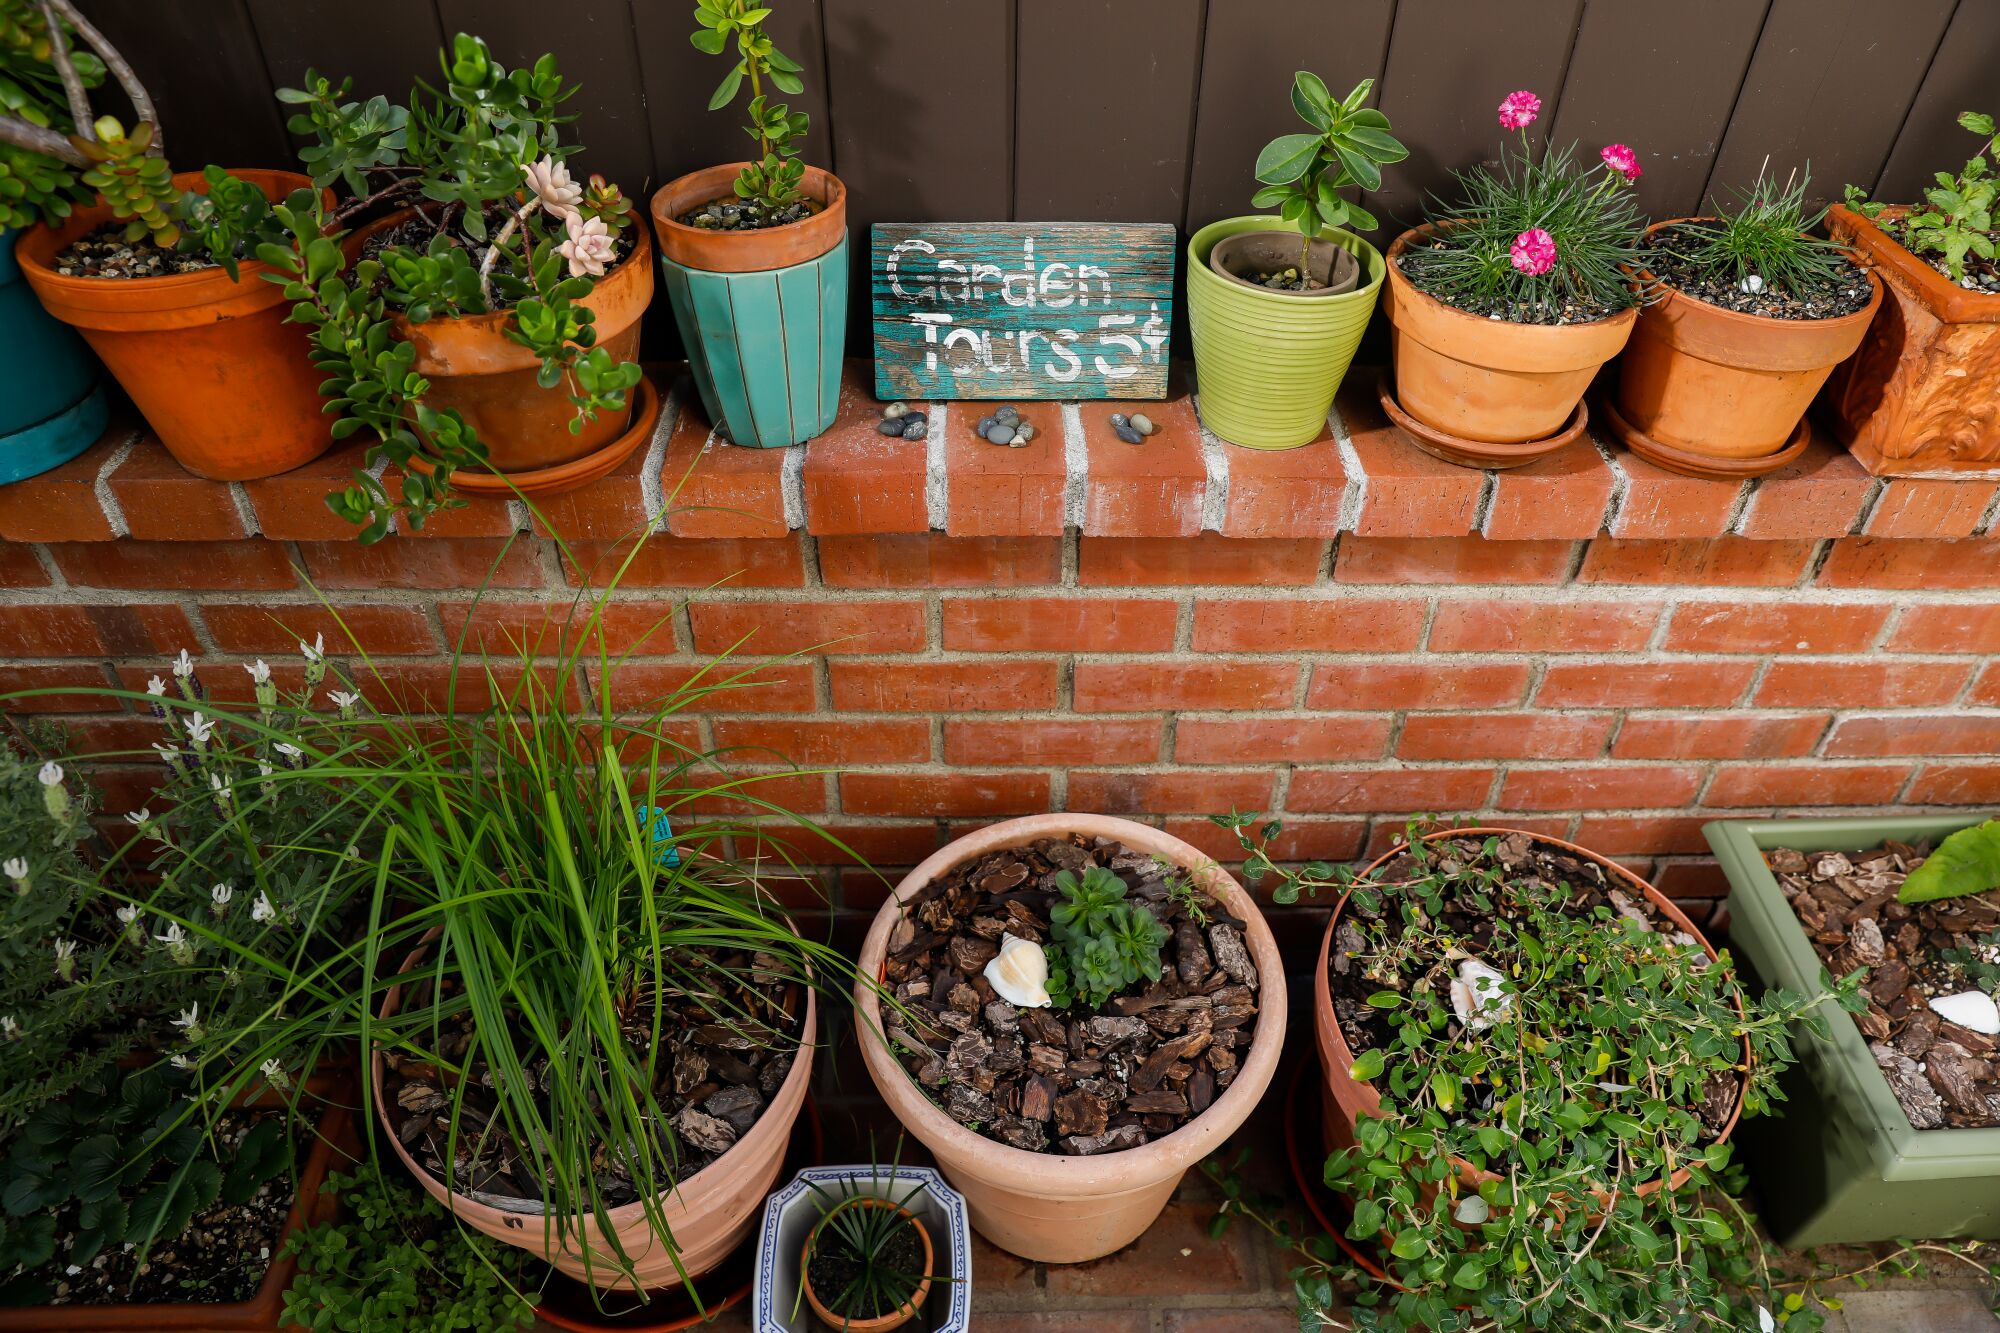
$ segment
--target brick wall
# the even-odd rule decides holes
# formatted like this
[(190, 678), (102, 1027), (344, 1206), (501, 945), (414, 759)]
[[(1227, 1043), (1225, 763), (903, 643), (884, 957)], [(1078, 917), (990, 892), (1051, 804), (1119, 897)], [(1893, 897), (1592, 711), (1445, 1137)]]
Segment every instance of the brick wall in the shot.
[[(673, 497), (664, 527), (626, 577), (611, 632), (627, 641), (660, 624), (619, 686), (632, 701), (684, 677), (709, 653), (806, 654), (682, 723), (684, 737), (758, 768), (789, 759), (848, 771), (788, 777), (771, 790), (884, 868), (907, 867), (965, 825), (1054, 808), (1150, 817), (1221, 854), (1226, 842), (1202, 817), (1233, 808), (1283, 811), (1287, 855), (1347, 859), (1383, 848), (1411, 811), (1462, 813), (1565, 835), (1652, 871), (1668, 892), (1707, 900), (1718, 886), (1698, 831), (1705, 818), (1807, 810), (1870, 811), (2000, 803), (2000, 571), (1995, 482), (1876, 480), (1824, 444), (1787, 472), (1747, 486), (1673, 477), (1606, 446), (1513, 472), (1484, 474), (1433, 463), (1383, 426), (1364, 381), (1342, 400), (1325, 440), (1296, 452), (1255, 455), (1203, 437), (1186, 398), (1147, 408), (1164, 429), (1142, 449), (1115, 442), (1102, 405), (1026, 407), (1045, 432), (1022, 451), (974, 442), (963, 405), (935, 411), (928, 442), (883, 441), (858, 378), (836, 431), (803, 449), (762, 452), (716, 446), (680, 383), (653, 444), (608, 479), (547, 506), (567, 552), (519, 506), (486, 501), (368, 549), (355, 545), (319, 498), (355, 462), (350, 449), (287, 477), (229, 487), (187, 476), (143, 434), (120, 428), (73, 465), (0, 491), (0, 690), (122, 680), (134, 685), (184, 645), (211, 662), (290, 661), (296, 631), (332, 630), (308, 583), (339, 607), (381, 672), (363, 691), (417, 703), (437, 697), (444, 649), (466, 624), (495, 645), (565, 604), (582, 575)], [(137, 718), (74, 715), (60, 696), (31, 706), (79, 721), (85, 741), (111, 748), (148, 740)], [(883, 892), (822, 853), (834, 902), (866, 908)], [(247, 690), (243, 672), (221, 665), (204, 672), (213, 689)], [(115, 800), (144, 799), (137, 772), (112, 775)]]

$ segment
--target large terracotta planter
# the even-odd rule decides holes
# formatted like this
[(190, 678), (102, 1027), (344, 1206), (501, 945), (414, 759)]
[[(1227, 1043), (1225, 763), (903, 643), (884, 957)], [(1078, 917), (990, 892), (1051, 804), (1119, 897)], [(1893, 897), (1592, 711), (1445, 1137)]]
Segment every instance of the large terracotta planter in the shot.
[(1404, 411), (1423, 424), (1461, 440), (1513, 445), (1555, 437), (1567, 426), (1598, 369), (1622, 350), (1631, 334), (1638, 312), (1630, 308), (1595, 322), (1570, 325), (1533, 325), (1494, 320), (1453, 308), (1421, 292), (1401, 273), (1398, 260), (1416, 238), (1430, 233), (1428, 224), (1402, 233), (1389, 249), (1384, 302), (1392, 328), (1395, 397)]
[(1833, 373), (1822, 401), (1836, 432), (1871, 474), (1963, 476), (1975, 472), (2000, 477), (2000, 296), (1963, 290), (1861, 215), (1837, 204), (1828, 213), (1828, 227), (1834, 238), (1850, 244), (1887, 285), (1887, 296), (1855, 355)]
[[(281, 286), (265, 279), (266, 265), (244, 260), (234, 282), (221, 267), (178, 275), (126, 280), (61, 276), (52, 261), (69, 244), (113, 219), (108, 205), (80, 206), (59, 228), (39, 227), (23, 235), (15, 251), (24, 274), (49, 314), (79, 330), (177, 461), (191, 473), (217, 480), (248, 480), (281, 473), (311, 461), (331, 445), (331, 418), (323, 412), (318, 387), (323, 376), (310, 362), (308, 329), (285, 321), (290, 311)], [(276, 200), (312, 183), (305, 176), (283, 171), (240, 170), (232, 172)], [(181, 173), (173, 181), (183, 191), (206, 191), (201, 173)]]
[(1245, 936), (1260, 978), (1256, 1027), (1235, 1079), (1206, 1111), (1166, 1137), (1135, 1148), (1086, 1158), (1031, 1152), (1006, 1146), (963, 1128), (933, 1104), (886, 1047), (879, 994), (866, 980), (855, 987), (857, 1035), (866, 1067), (878, 1090), (908, 1131), (928, 1147), (953, 1185), (965, 1196), (973, 1227), (997, 1246), (1034, 1261), (1072, 1263), (1103, 1257), (1138, 1238), (1157, 1217), (1187, 1169), (1222, 1145), (1250, 1114), (1271, 1080), (1282, 1048), (1287, 1008), (1283, 967), (1274, 938), (1251, 896), (1214, 860), (1182, 840), (1128, 820), (1089, 814), (1049, 814), (1000, 822), (957, 839), (910, 872), (878, 913), (859, 956), (862, 977), (880, 979), (890, 937), (905, 904), (951, 867), (1001, 848), (1077, 833), (1115, 839), (1133, 850), (1157, 856), (1186, 871), (1194, 883), (1246, 923)]
[[(1619, 362), (1617, 433), (1626, 438), (1634, 431), (1666, 447), (1717, 459), (1753, 459), (1778, 454), (1791, 442), (1813, 399), (1834, 368), (1858, 347), (1882, 301), (1882, 283), (1870, 274), (1872, 294), (1867, 306), (1853, 314), (1822, 320), (1782, 320), (1727, 310), (1668, 286), (1661, 300), (1643, 309)], [(1682, 219), (1653, 225), (1649, 236), (1663, 228), (1701, 219)]]
[[(1322, 1099), (1325, 1146), (1328, 1153), (1356, 1146), (1355, 1125), (1360, 1117), (1380, 1115), (1381, 1096), (1373, 1083), (1357, 1080), (1349, 1073), (1355, 1058), (1334, 1012), (1328, 973), (1334, 937), (1351, 893), (1337, 902), (1325, 929), (1314, 978), (1314, 1027), (1322, 1077)], [(1609, 878), (1628, 890), (1641, 893), (1678, 929), (1691, 935), (1713, 959), (1716, 950), (1683, 912), (1651, 885), (1617, 863), (1577, 845), (1548, 836), (1527, 834), (1533, 841), (1599, 865)], [(1425, 842), (1458, 837), (1509, 836), (1515, 829), (1476, 827), (1444, 830), (1425, 836)], [(1475, 1189), (1485, 1174), (1461, 1159), (1453, 1162), (1465, 1186)], [(1728, 1140), (1741, 1115), (1743, 1092), (1739, 1086), (1737, 1101), (1717, 1142)], [(1363, 873), (1372, 873), (1402, 853), (1399, 847), (1379, 856)], [(1678, 1189), (1689, 1178), (1684, 1168), (1670, 1178), (1671, 1187)], [(1636, 1192), (1645, 1195), (1660, 1188), (1658, 1179), (1641, 1184)]]

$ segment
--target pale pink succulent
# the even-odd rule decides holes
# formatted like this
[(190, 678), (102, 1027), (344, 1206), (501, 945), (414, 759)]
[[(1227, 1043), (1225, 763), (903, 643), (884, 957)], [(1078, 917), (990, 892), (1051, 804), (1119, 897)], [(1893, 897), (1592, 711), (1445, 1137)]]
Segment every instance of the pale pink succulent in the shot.
[(592, 275), (601, 277), (615, 258), (616, 242), (605, 222), (598, 218), (584, 219), (575, 212), (565, 217), (567, 239), (557, 247), (558, 253), (568, 260), (570, 276)]
[(1600, 155), (1606, 167), (1622, 176), (1627, 183), (1635, 182), (1643, 173), (1634, 150), (1626, 144), (1610, 144), (1602, 149)]
[(1549, 272), (1554, 266), (1558, 254), (1555, 241), (1548, 231), (1534, 227), (1517, 235), (1510, 249), (1510, 260), (1514, 269), (1535, 277)]
[(574, 217), (583, 198), (583, 188), (573, 181), (563, 163), (550, 155), (523, 168), (525, 183), (543, 209), (552, 216), (566, 220)]
[(1538, 117), (1542, 103), (1539, 97), (1527, 90), (1519, 90), (1506, 95), (1498, 109), (1499, 124), (1505, 129), (1514, 130), (1522, 129), (1534, 122)]

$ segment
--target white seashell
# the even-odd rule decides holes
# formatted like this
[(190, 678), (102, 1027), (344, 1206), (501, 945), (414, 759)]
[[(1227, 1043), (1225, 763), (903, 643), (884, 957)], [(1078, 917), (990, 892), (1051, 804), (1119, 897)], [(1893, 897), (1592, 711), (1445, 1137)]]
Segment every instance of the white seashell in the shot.
[(1991, 996), (1977, 990), (1929, 999), (1929, 1007), (1947, 1021), (1985, 1035), (2000, 1035), (2000, 1007)]
[(1504, 977), (1502, 973), (1476, 958), (1467, 958), (1459, 964), (1458, 977), (1449, 987), (1452, 1006), (1457, 1016), (1470, 1030), (1480, 1031), (1511, 1018), (1513, 997), (1502, 990)]
[(1479, 1225), (1488, 1220), (1491, 1214), (1491, 1208), (1482, 1197), (1476, 1194), (1468, 1194), (1460, 1198), (1454, 1209), (1454, 1217), (1457, 1222), (1466, 1225)]
[(1002, 938), (1000, 952), (985, 966), (984, 975), (997, 993), (1006, 1001), (1020, 1008), (1051, 1007), (1052, 1001), (1047, 991), (1048, 967), (1046, 955), (1041, 945), (1006, 934)]

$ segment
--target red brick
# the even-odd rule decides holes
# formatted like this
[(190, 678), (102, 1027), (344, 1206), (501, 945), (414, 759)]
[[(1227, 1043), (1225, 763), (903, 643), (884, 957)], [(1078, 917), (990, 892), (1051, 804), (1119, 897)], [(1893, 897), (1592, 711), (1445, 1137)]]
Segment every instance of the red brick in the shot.
[(678, 701), (678, 712), (743, 713), (809, 712), (816, 707), (811, 664), (797, 661), (762, 662), (737, 656), (691, 663), (630, 660), (615, 668), (610, 684), (611, 705), (620, 712), (649, 712), (684, 689), (705, 692)]
[[(1650, 879), (1659, 892), (1687, 910), (1689, 905), (1678, 901), (1685, 899), (1713, 899), (1726, 897), (1731, 889), (1728, 878), (1714, 860), (1674, 861), (1660, 864)], [(1700, 917), (1694, 918), (1699, 925)]]
[[(295, 469), (283, 473), (242, 483), (243, 492), (256, 517), (260, 532), (269, 540), (352, 542), (361, 529), (332, 512), (325, 503), (326, 495), (352, 485), (352, 472), (365, 469), (367, 440), (356, 438), (333, 446), (329, 451)], [(401, 495), (400, 482), (393, 484), (384, 476), (384, 488), (392, 498)], [(398, 528), (408, 525), (406, 519), (398, 517)]]
[[(1263, 1251), (1251, 1245), (1249, 1227), (1234, 1226), (1217, 1239), (1208, 1234), (1214, 1205), (1184, 1199), (1171, 1202), (1140, 1238), (1114, 1256), (1093, 1263), (1047, 1266), (1047, 1291), (1052, 1303), (1066, 1303), (1077, 1296), (1157, 1299), (1163, 1295), (1226, 1294), (1241, 1300), (1241, 1293), (1258, 1289), (1263, 1269)], [(1044, 1333), (1050, 1325), (1030, 1322), (1022, 1327)], [(982, 1333), (992, 1327), (984, 1316), (978, 1322)]]
[(1062, 545), (1058, 538), (958, 537), (902, 533), (882, 535), (826, 536), (817, 543), (822, 582), (833, 587), (940, 588), (1020, 587), (1058, 583), (1061, 577)]
[(145, 542), (122, 540), (114, 542), (52, 543), (46, 548), (67, 581), (79, 587), (127, 589), (167, 589), (266, 590), (295, 588), (297, 581), (288, 552), (280, 543), (253, 540), (206, 542)]
[(1166, 600), (1102, 598), (948, 598), (942, 600), (943, 648), (953, 651), (1156, 652), (1172, 649), (1178, 615), (1177, 603)]
[(494, 539), (428, 540), (391, 536), (369, 547), (353, 541), (298, 544), (310, 582), (317, 587), (360, 590), (389, 589), (469, 589), (481, 587), (540, 587), (544, 581), (539, 555), (532, 541)]
[(782, 490), (782, 473), (788, 450), (736, 446), (717, 439), (698, 402), (691, 401), (670, 436), (662, 469), (662, 484), (667, 500), (666, 530), (677, 536), (705, 538), (738, 537), (773, 539), (788, 536)]
[(1699, 540), (1659, 540), (1602, 538), (1592, 543), (1577, 577), (1577, 582), (1707, 586), (1790, 586), (1799, 582), (1818, 547), (1815, 541), (1776, 541), (1725, 536)]
[(1918, 707), (1942, 705), (1956, 699), (1973, 671), (1971, 662), (1917, 662), (1883, 658), (1868, 658), (1851, 660), (1797, 659), (1772, 661), (1753, 701), (1759, 706), (1847, 708)]
[(1068, 719), (1031, 721), (947, 719), (944, 724), (944, 760), (950, 765), (1036, 766), (1114, 763), (1150, 763), (1161, 759), (1162, 725), (1158, 719)]
[(1238, 540), (1208, 532), (1186, 538), (1082, 537), (1079, 549), (1078, 582), (1085, 586), (1214, 585), (1280, 586), (1313, 584), (1317, 579), (1326, 542), (1315, 539)]
[(1845, 448), (1817, 433), (1800, 458), (1756, 481), (1738, 529), (1743, 536), (1758, 539), (1811, 539), (1844, 535), (1853, 529), (1875, 487), (1875, 481)]
[(1983, 707), (2000, 707), (2000, 665), (1988, 665), (1974, 684), (1966, 699), (1967, 705)]
[(1658, 765), (1625, 766), (1604, 765), (1545, 770), (1513, 770), (1506, 776), (1498, 807), (1504, 809), (1539, 810), (1571, 810), (1674, 807), (1689, 804), (1700, 784), (1701, 770), (1695, 767)]
[(219, 540), (243, 538), (249, 534), (229, 484), (197, 477), (185, 470), (154, 438), (142, 437), (127, 458), (106, 477), (106, 484), (125, 519), (129, 536), (141, 540)]
[(32, 545), (14, 542), (0, 542), (0, 588), (12, 589), (51, 587), (53, 580), (40, 562)]
[[(923, 533), (930, 529), (925, 496), (927, 442), (884, 436), (877, 429), (883, 405), (874, 397), (872, 367), (867, 361), (849, 359), (844, 367), (836, 419), (831, 428), (806, 444), (802, 486), (808, 531), (817, 534)], [(960, 424), (931, 417), (931, 429), (948, 429)]]
[(851, 815), (934, 816), (994, 816), (1044, 813), (1051, 808), (1051, 780), (1048, 774), (1021, 771), (981, 772), (955, 770), (948, 772), (912, 773), (845, 773), (839, 777), (842, 811)]
[(1295, 695), (1298, 667), (1290, 661), (1227, 662), (1197, 659), (1165, 662), (1081, 662), (1076, 665), (1073, 686), (1073, 706), (1078, 713), (1149, 711), (1198, 711), (1289, 707)]
[(1608, 528), (1612, 536), (1623, 538), (1697, 538), (1718, 536), (1726, 532), (1743, 484), (1683, 476), (1656, 467), (1630, 452), (1618, 451), (1614, 461), (1627, 478), (1626, 493)]
[(1425, 608), (1421, 600), (1344, 598), (1278, 601), (1234, 597), (1226, 599), (1197, 599), (1192, 647), (1200, 652), (1401, 652), (1415, 650), (1421, 638)]
[[(31, 666), (0, 666), (0, 713), (71, 713), (116, 711), (124, 706), (120, 701), (86, 693), (61, 693), (28, 698), (16, 697), (16, 692), (47, 690), (98, 690), (114, 687), (114, 683), (100, 664), (71, 664)], [(7, 627), (4, 617), (0, 617), (0, 635), (4, 635)]]
[(1345, 583), (1431, 584), (1436, 583), (1487, 584), (1559, 583), (1566, 579), (1573, 552), (1572, 542), (1530, 540), (1498, 542), (1479, 537), (1402, 538), (1346, 536), (1340, 540), (1334, 574), (1335, 581)]
[(1320, 710), (1373, 709), (1454, 709), (1492, 707), (1518, 703), (1524, 695), (1531, 668), (1524, 662), (1464, 663), (1429, 660), (1406, 663), (1370, 663), (1326, 662), (1315, 664), (1306, 699), (1307, 707)]
[(1287, 810), (1303, 812), (1371, 813), (1444, 812), (1484, 807), (1494, 776), (1494, 768), (1457, 766), (1448, 768), (1302, 769), (1295, 772), (1287, 795)]
[(817, 829), (771, 821), (760, 821), (755, 832), (738, 833), (734, 839), (739, 861), (757, 860), (798, 865), (913, 865), (928, 857), (940, 844), (935, 824), (845, 824), (834, 821), (820, 821)]
[(1933, 591), (2000, 587), (2000, 537), (1958, 541), (1892, 540), (1853, 536), (1835, 541), (1821, 571), (1817, 584), (1828, 587), (1859, 587)]
[(2000, 605), (1947, 605), (1911, 606), (1903, 610), (1885, 646), (1893, 651), (1952, 654), (1973, 653), (1986, 654), (2000, 652)]
[(732, 650), (762, 654), (911, 652), (925, 646), (923, 606), (915, 601), (835, 602), (760, 601), (756, 602), (698, 602), (689, 608), (696, 652), (712, 653)]
[[(450, 661), (384, 658), (371, 661), (369, 670), (356, 672), (355, 688), (377, 708), (397, 708), (407, 712), (443, 712), (449, 707), (460, 714), (488, 709), (499, 699), (518, 697), (529, 670), (518, 662), (496, 661), (489, 667), (468, 659), (455, 670)], [(553, 665), (544, 663), (533, 669), (545, 697), (560, 691), (573, 705), (582, 702), (576, 678), (559, 686)]]
[(1889, 605), (1818, 605), (1794, 603), (1686, 602), (1676, 607), (1662, 647), (1675, 652), (1822, 654), (1859, 651), (1872, 644), (1889, 614)]
[(1164, 1333), (1297, 1333), (1298, 1315), (1288, 1307), (1254, 1308), (1234, 1305), (1228, 1309), (1170, 1309), (1165, 1312)]
[(1339, 532), (1342, 525), (1349, 477), (1329, 428), (1323, 427), (1317, 439), (1298, 449), (1272, 450), (1224, 447), (1229, 486), (1220, 531), (1232, 538), (1330, 538)]
[(1772, 715), (1733, 711), (1717, 716), (1627, 716), (1611, 749), (1612, 757), (1622, 759), (1767, 759), (1810, 755), (1833, 715), (1826, 713)]
[(1445, 463), (1417, 449), (1402, 432), (1387, 421), (1376, 395), (1376, 377), (1368, 375), (1349, 375), (1337, 399), (1337, 407), (1351, 447), (1366, 479), (1354, 531), (1363, 536), (1410, 537), (1450, 536), (1474, 531), (1485, 473)]
[(1636, 651), (1645, 647), (1661, 614), (1661, 603), (1645, 601), (1531, 602), (1527, 601), (1456, 599), (1439, 601), (1428, 644), (1432, 652), (1595, 652)]
[(1906, 804), (1962, 804), (1988, 806), (2000, 804), (2000, 763), (1925, 764), (1903, 797)]
[(1996, 491), (1996, 482), (1965, 481), (1898, 477), (1885, 479), (1882, 493), (1863, 531), (1866, 536), (1875, 538), (1953, 540), (1972, 536), (1977, 530)]
[(1758, 663), (1745, 661), (1649, 662), (1550, 663), (1533, 700), (1538, 707), (1604, 706), (1613, 707), (1717, 707), (1738, 701), (1756, 674)]
[(1492, 473), (1494, 491), (1487, 512), (1484, 535), (1495, 540), (1592, 538), (1601, 531), (1615, 482), (1609, 465), (1596, 449), (1586, 446), (1568, 448), (1535, 463)]
[(68, 542), (109, 540), (114, 534), (94, 489), (97, 477), (116, 451), (135, 436), (129, 423), (114, 420), (99, 441), (74, 459), (48, 471), (0, 487), (0, 540), (19, 542)]
[[(1272, 858), (1283, 863), (1311, 860), (1350, 861), (1359, 855), (1367, 828), (1367, 820), (1286, 817), (1281, 832), (1268, 844)], [(1243, 855), (1235, 834), (1216, 825), (1211, 819), (1182, 817), (1165, 820), (1164, 831), (1187, 842), (1227, 867), (1236, 867)]]
[(953, 404), (945, 424), (945, 455), (947, 498), (947, 531), (954, 536), (1060, 536), (1064, 534), (1066, 478), (1063, 424), (1056, 404), (1033, 410), (1041, 419), (1035, 438), (1022, 447), (996, 446), (976, 436), (969, 426), (983, 415), (983, 405), (970, 401)]
[(533, 497), (529, 502), (536, 516), (533, 525), (537, 534), (558, 534), (567, 541), (614, 541), (632, 536), (645, 527), (650, 518), (645, 492), (651, 443), (664, 432), (670, 439), (676, 427), (678, 404), (694, 397), (692, 382), (682, 382), (678, 398), (668, 397), (669, 387), (654, 376), (654, 386), (663, 396), (660, 418), (647, 438), (640, 441), (613, 471), (596, 480), (557, 494)]
[(1773, 808), (1831, 806), (1837, 807), (1883, 805), (1895, 801), (1912, 768), (1907, 764), (1839, 766), (1814, 762), (1788, 765), (1726, 765), (1718, 768), (1704, 797), (1704, 804), (1720, 808), (1765, 807)]
[(327, 653), (342, 654), (359, 649), (371, 654), (415, 654), (439, 652), (442, 646), (428, 616), (416, 606), (361, 603), (328, 607), (318, 603), (210, 603), (201, 608), (202, 617), (218, 650), (242, 654), (295, 654), (301, 641), (309, 642), (322, 635)]
[(875, 718), (859, 721), (782, 720), (717, 720), (713, 725), (714, 744), (727, 764), (785, 763), (800, 766), (851, 765), (929, 761), (931, 755), (930, 724), (927, 719)]
[(1073, 811), (1135, 816), (1169, 813), (1221, 814), (1234, 810), (1268, 810), (1274, 779), (1273, 771), (1205, 769), (1133, 772), (1074, 770), (1069, 776), (1067, 808)]
[[(1079, 405), (1088, 469), (1083, 533), (1094, 536), (1192, 536), (1201, 531), (1207, 475), (1202, 453), (1199, 424), (1186, 388), (1177, 377), (1169, 398), (1161, 402), (1088, 401)], [(1146, 414), (1158, 428), (1142, 445), (1129, 445), (1118, 439), (1108, 419), (1114, 412)]]
[(1699, 854), (1709, 849), (1701, 830), (1711, 817), (1702, 815), (1640, 816), (1584, 814), (1572, 841), (1604, 856), (1679, 854)]
[(1174, 758), (1179, 764), (1267, 763), (1319, 763), (1383, 758), (1390, 731), (1389, 717), (1354, 715), (1316, 718), (1269, 718), (1217, 720), (1183, 719), (1178, 723)]
[(655, 534), (633, 556), (631, 541), (580, 541), (571, 543), (564, 576), (572, 585), (585, 584), (601, 590), (616, 580), (619, 587), (739, 588), (752, 587), (800, 587), (805, 583), (802, 541), (798, 536), (767, 539), (743, 538), (681, 538)]
[[(490, 595), (476, 602), (440, 602), (438, 608), (447, 644), (457, 645), (463, 636), (469, 652), (508, 658), (526, 653), (553, 658), (568, 648), (589, 661), (596, 659), (602, 640), (614, 656), (625, 652), (648, 656), (672, 655), (678, 648), (673, 622), (679, 603), (666, 600), (620, 600), (608, 603), (599, 611), (568, 601), (516, 601)], [(594, 623), (599, 629), (586, 637), (584, 631)]]
[(1058, 699), (1059, 667), (1054, 660), (991, 659), (968, 662), (897, 661), (835, 661), (829, 664), (833, 708), (843, 711), (913, 713), (987, 711), (1032, 711), (1055, 708)]
[[(692, 796), (675, 802), (673, 810), (698, 815), (748, 815), (768, 812), (773, 806), (798, 814), (816, 815), (827, 810), (826, 777), (821, 773), (751, 772), (731, 767), (723, 771), (704, 769), (698, 778), (702, 786), (721, 789), (710, 794)], [(661, 765), (672, 763), (672, 755), (662, 752)]]
[(1842, 717), (1828, 737), (1822, 752), (1829, 757), (1989, 755), (2000, 753), (2000, 717), (1959, 714), (1885, 714)]
[(1407, 717), (1396, 750), (1397, 757), (1408, 760), (1516, 759), (1592, 758), (1602, 755), (1615, 718), (1610, 714), (1521, 713), (1418, 715)]

